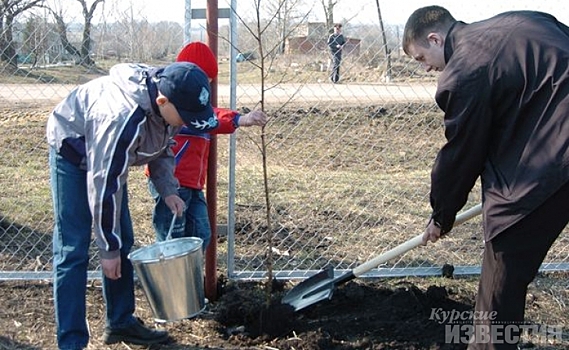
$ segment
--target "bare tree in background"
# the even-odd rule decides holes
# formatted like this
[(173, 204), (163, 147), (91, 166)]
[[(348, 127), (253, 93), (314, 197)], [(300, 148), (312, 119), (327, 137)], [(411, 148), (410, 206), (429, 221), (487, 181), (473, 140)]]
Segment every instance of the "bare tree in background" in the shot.
[(290, 28), (301, 22), (306, 18), (306, 14), (297, 12), (299, 11), (295, 10), (305, 4), (305, 0), (273, 0), (264, 5), (268, 13), (274, 13), (274, 25), (272, 26), (277, 32), (276, 37), (280, 39), (280, 48), (278, 51), (279, 54), (284, 54), (286, 49), (286, 39), (290, 33)]
[(0, 0), (0, 62), (4, 62), (15, 70), (18, 64), (18, 57), (16, 53), (16, 49), (13, 36), (13, 26), (16, 17), (26, 11), (33, 8), (42, 6), (44, 0)]
[(170, 55), (175, 56), (179, 51), (183, 45), (183, 27), (179, 24), (175, 22), (160, 22), (152, 25), (149, 29), (149, 35), (144, 39), (154, 44), (149, 49), (152, 59), (165, 59)]
[(385, 51), (386, 59), (386, 65), (387, 65), (385, 73), (385, 78), (388, 83), (391, 79), (392, 74), (391, 59), (391, 53), (387, 42), (385, 30), (380, 7), (379, 0), (376, 0), (376, 4), (378, 15), (381, 30), (383, 43), (382, 43)]
[(24, 39), (21, 48), (20, 55), (24, 54), (25, 55), (24, 59), (25, 63), (31, 63), (32, 68), (37, 66), (38, 64), (47, 63), (45, 57), (47, 57), (49, 51), (50, 37), (53, 31), (53, 25), (49, 23), (45, 17), (37, 16), (31, 16), (26, 20), (23, 36)]
[(76, 62), (85, 66), (94, 66), (95, 63), (90, 56), (92, 47), (92, 37), (91, 37), (93, 17), (98, 5), (104, 3), (105, 0), (94, 0), (92, 4), (89, 6), (86, 0), (75, 0), (81, 5), (83, 18), (84, 19), (82, 37), (81, 43), (79, 48), (75, 47), (69, 40), (67, 35), (68, 31), (67, 25), (63, 17), (63, 5), (58, 9), (51, 7), (49, 9), (53, 16), (56, 22), (61, 42), (64, 48), (68, 53), (77, 58)]
[(146, 61), (144, 54), (145, 51), (144, 46), (144, 34), (148, 23), (144, 20), (139, 19), (135, 14), (132, 5), (127, 10), (123, 12), (118, 21), (118, 33), (120, 33), (120, 41), (126, 51), (126, 54), (129, 60), (135, 60)]
[(111, 51), (119, 57), (123, 58), (129, 61), (146, 62), (157, 59), (165, 59), (169, 54), (173, 56), (183, 46), (183, 28), (179, 23), (171, 21), (163, 21), (156, 23), (152, 23), (144, 16), (137, 12), (133, 4), (125, 8), (113, 7), (117, 5), (110, 1), (110, 8), (105, 12), (110, 13), (114, 16), (115, 22), (111, 23), (103, 23), (100, 30), (107, 35), (102, 36), (103, 40), (99, 40), (99, 50), (104, 56), (106, 52)]
[(324, 11), (326, 22), (326, 26), (329, 30), (330, 29), (332, 28), (335, 22), (334, 21), (334, 7), (338, 4), (339, 0), (321, 0), (321, 3)]

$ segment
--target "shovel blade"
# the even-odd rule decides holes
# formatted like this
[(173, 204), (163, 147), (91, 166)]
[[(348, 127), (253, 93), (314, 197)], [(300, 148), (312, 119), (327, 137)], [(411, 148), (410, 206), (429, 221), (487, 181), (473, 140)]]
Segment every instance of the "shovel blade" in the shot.
[(333, 294), (335, 286), (334, 271), (331, 266), (326, 269), (314, 275), (303, 281), (294, 287), (285, 295), (281, 301), (282, 304), (287, 304), (294, 308), (294, 311), (298, 311), (326, 299), (330, 299)]

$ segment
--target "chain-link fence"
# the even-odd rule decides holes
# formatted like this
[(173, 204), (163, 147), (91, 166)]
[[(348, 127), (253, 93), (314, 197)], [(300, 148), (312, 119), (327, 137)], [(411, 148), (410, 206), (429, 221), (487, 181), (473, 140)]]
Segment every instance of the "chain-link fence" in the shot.
[[(333, 11), (335, 21), (342, 23), (347, 43), (341, 64), (339, 84), (330, 83), (330, 57), (326, 43), (331, 25), (324, 20), (322, 5), (296, 1), (266, 1), (257, 12), (254, 3), (239, 2), (232, 22), (219, 19), (218, 53), (220, 70), (217, 89), (218, 106), (236, 108), (264, 108), (271, 118), (264, 130), (244, 127), (233, 136), (218, 135), (218, 268), (233, 278), (264, 278), (269, 268), (278, 278), (303, 278), (329, 265), (338, 270), (350, 269), (422, 232), (431, 210), (428, 201), (430, 167), (439, 148), (444, 142), (442, 116), (433, 99), (437, 75), (426, 73), (400, 51), (400, 35), (408, 13), (394, 12), (386, 2), (363, 1), (353, 2), (341, 0)], [(45, 133), (46, 115), (72, 87), (100, 75), (117, 62), (134, 61), (160, 65), (171, 62), (188, 37), (192, 40), (206, 40), (205, 19), (185, 20), (186, 2), (178, 0), (157, 10), (151, 2), (124, 3), (106, 0), (95, 5), (79, 0), (68, 4), (84, 4), (87, 11), (62, 4), (29, 1), (15, 1), (12, 9), (0, 4), (2, 20), (0, 44), (0, 150), (0, 173), (2, 192), (0, 200), (0, 278), (50, 278), (52, 215)], [(456, 228), (453, 234), (431, 246), (418, 248), (375, 269), (369, 276), (439, 275), (443, 264), (455, 265), (455, 273), (477, 273), (483, 246), (479, 217)], [(128, 185), (137, 246), (153, 243), (154, 235), (150, 221), (153, 201), (147, 191), (143, 169), (131, 169)], [(543, 269), (566, 269), (569, 244), (566, 230), (551, 250)], [(444, 4), (459, 18), (469, 21), (492, 15), (474, 4)], [(562, 9), (562, 1), (549, 1), (550, 8), (531, 8), (554, 13)], [(480, 203), (478, 185), (472, 192), (467, 207)], [(90, 268), (98, 270), (96, 258)]]

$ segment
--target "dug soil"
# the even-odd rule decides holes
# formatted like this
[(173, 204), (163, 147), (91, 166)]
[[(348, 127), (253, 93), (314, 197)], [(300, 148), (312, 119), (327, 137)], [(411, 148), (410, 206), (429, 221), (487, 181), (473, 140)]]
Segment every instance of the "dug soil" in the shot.
[[(477, 283), (477, 277), (445, 277), (411, 278), (395, 279), (358, 279), (339, 286), (329, 300), (323, 300), (296, 312), (289, 306), (281, 303), (282, 298), (294, 285), (290, 282), (273, 282), (269, 293), (265, 284), (260, 282), (225, 282), (220, 278), (219, 299), (208, 303), (200, 315), (191, 319), (153, 325), (153, 315), (141, 288), (137, 288), (137, 314), (148, 324), (169, 330), (172, 339), (169, 344), (151, 347), (154, 349), (223, 349), (306, 350), (318, 349), (335, 350), (362, 349), (466, 349), (466, 337), (453, 337), (448, 328), (449, 324), (441, 319), (442, 311), (467, 312), (473, 309)], [(51, 283), (47, 282), (0, 282), (0, 296), (3, 306), (0, 312), (0, 349), (56, 349), (54, 331)], [(540, 276), (528, 291), (526, 318), (530, 323), (567, 326), (567, 312), (563, 300), (567, 300), (566, 288), (559, 287), (567, 282), (567, 275)], [(104, 305), (99, 282), (95, 281), (88, 286), (88, 318), (92, 336), (89, 349), (131, 349), (138, 348), (126, 344), (104, 345), (100, 338), (104, 328)], [(533, 349), (567, 349), (569, 344), (565, 331), (561, 339), (526, 338), (521, 343), (521, 347)]]

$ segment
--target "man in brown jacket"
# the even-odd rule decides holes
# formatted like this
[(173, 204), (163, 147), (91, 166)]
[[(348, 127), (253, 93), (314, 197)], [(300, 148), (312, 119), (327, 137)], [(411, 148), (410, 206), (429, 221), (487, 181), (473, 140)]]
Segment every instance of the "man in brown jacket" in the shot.
[[(432, 242), (451, 230), (456, 213), (463, 207), (477, 179), (481, 177), (485, 247), (475, 315), (488, 315), (490, 319), (483, 321), (475, 320), (471, 349), (516, 349), (524, 319), (525, 299), (528, 285), (534, 278), (550, 247), (569, 222), (569, 28), (548, 14), (528, 11), (507, 12), (486, 20), (469, 24), (455, 20), (447, 10), (437, 5), (417, 9), (409, 18), (404, 31), (403, 46), (406, 53), (424, 66), (427, 71), (440, 71), (435, 100), (444, 113), (446, 143), (439, 152), (432, 169), (430, 198), (433, 211), (425, 232), (423, 243)], [(490, 337), (485, 337), (484, 331), (490, 331)], [(512, 332), (504, 332), (507, 325)]]

